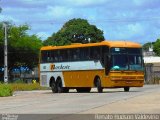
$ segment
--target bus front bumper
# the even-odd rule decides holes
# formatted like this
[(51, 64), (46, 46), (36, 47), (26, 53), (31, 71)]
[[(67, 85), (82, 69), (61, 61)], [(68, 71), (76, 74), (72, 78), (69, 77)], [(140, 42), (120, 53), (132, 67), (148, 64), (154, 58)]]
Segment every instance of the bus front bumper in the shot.
[(124, 86), (133, 87), (142, 87), (144, 84), (144, 76), (113, 76), (115, 77), (110, 77), (111, 82), (112, 80), (112, 85), (115, 87), (126, 87)]

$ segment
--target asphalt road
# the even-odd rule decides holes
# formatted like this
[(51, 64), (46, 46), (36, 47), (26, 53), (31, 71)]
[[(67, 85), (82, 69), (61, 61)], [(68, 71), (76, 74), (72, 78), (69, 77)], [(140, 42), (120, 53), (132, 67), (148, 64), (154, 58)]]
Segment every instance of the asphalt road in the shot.
[(92, 89), (91, 93), (77, 93), (73, 90), (70, 91), (70, 93), (68, 93), (52, 94), (51, 90), (37, 91), (23, 91), (15, 92), (13, 96), (9, 97), (1, 97), (0, 100), (0, 114), (4, 114), (8, 113), (13, 114), (103, 114), (105, 113), (110, 114), (114, 113), (125, 114), (130, 114), (134, 113), (139, 114), (148, 114), (146, 113), (155, 114), (160, 114), (160, 85), (145, 85), (144, 87), (140, 88), (132, 88), (131, 87), (130, 92), (123, 92), (123, 89), (104, 89), (104, 93), (97, 93), (95, 89)]

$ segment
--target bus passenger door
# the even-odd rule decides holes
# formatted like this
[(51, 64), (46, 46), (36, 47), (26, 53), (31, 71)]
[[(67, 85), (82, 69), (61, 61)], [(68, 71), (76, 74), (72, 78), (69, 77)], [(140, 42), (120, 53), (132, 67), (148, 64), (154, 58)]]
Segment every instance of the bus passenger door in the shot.
[(110, 70), (110, 62), (111, 64), (110, 60), (110, 56), (107, 54), (106, 53), (104, 59), (105, 57), (104, 61), (105, 60), (104, 64), (105, 62), (105, 75), (109, 76), (108, 75)]

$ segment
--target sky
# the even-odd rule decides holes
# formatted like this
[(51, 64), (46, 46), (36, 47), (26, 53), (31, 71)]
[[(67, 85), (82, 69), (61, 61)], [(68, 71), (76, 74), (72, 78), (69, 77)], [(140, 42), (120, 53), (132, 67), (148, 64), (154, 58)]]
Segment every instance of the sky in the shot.
[(0, 7), (2, 8), (2, 12), (0, 14), (0, 21), (11, 21), (13, 24), (18, 25), (28, 24), (31, 29), (28, 34), (35, 34), (40, 37), (44, 40), (48, 37), (55, 33), (69, 20), (74, 18), (78, 18), (87, 19), (89, 23), (95, 25), (104, 32), (104, 36), (106, 40), (120, 40), (137, 42), (141, 44), (148, 42), (153, 42), (160, 38), (160, 0), (0, 0)]

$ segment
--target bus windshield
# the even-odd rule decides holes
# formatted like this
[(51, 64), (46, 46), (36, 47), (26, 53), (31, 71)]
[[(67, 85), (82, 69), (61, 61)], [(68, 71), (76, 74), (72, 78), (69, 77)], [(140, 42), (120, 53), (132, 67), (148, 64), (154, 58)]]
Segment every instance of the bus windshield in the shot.
[(142, 54), (142, 50), (139, 48), (111, 48), (111, 70), (143, 70), (143, 65)]

